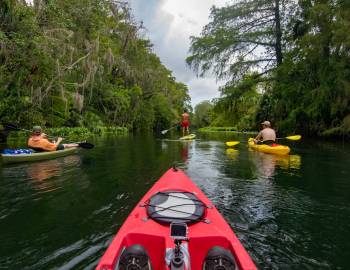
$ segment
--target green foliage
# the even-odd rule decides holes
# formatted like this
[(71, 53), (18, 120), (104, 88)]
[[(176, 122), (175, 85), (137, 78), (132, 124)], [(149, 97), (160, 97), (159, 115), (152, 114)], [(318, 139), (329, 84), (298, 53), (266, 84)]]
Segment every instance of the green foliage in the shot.
[(51, 128), (45, 129), (45, 131), (44, 132), (54, 137), (61, 137), (71, 139), (79, 139), (86, 138), (92, 134), (89, 129), (83, 127), (69, 128), (65, 127), (61, 127), (59, 128)]
[(235, 126), (239, 130), (250, 130), (254, 127), (255, 117), (261, 97), (257, 90), (260, 85), (255, 79), (255, 74), (245, 76), (243, 80), (240, 83), (236, 84), (229, 83), (220, 89), (222, 97), (214, 101), (214, 107), (212, 111), (211, 121), (210, 126)]
[(350, 24), (350, 7), (341, 2), (319, 1), (305, 5), (307, 1), (303, 1), (300, 7), (297, 25), (304, 30), (293, 36), (294, 47), (286, 54), (286, 60), (276, 73), (279, 79), (275, 83), (271, 92), (266, 94), (271, 101), (269, 110), (271, 117), (276, 123), (279, 130), (286, 132), (299, 132), (310, 135), (337, 136), (342, 136), (350, 131), (347, 127), (347, 120), (350, 114), (350, 59), (348, 49), (350, 44), (346, 30)]
[[(188, 107), (189, 101), (187, 86), (178, 82), (152, 51), (152, 45), (149, 40), (141, 38), (139, 33), (140, 27), (134, 22), (126, 3), (121, 1), (93, 0), (34, 1), (34, 7), (22, 1), (12, 0), (2, 0), (0, 4), (0, 118), (5, 121), (16, 121), (23, 126), (28, 128), (35, 124), (52, 127), (67, 126), (85, 126), (90, 129), (99, 126), (123, 126), (133, 129), (143, 128), (150, 129), (162, 127), (176, 119), (184, 107)], [(141, 115), (146, 109), (147, 113)]]
[[(281, 134), (296, 132), (312, 136), (350, 136), (349, 122), (350, 108), (350, 39), (348, 33), (350, 26), (350, 6), (348, 1), (317, 0), (313, 1), (307, 0), (296, 1), (262, 0), (256, 1), (240, 0), (221, 8), (212, 7), (210, 23), (205, 26), (200, 37), (193, 37), (190, 50), (192, 54), (187, 60), (188, 64), (201, 75), (208, 71), (213, 71), (217, 78), (227, 79), (227, 84), (220, 89), (223, 96), (214, 101), (214, 107), (211, 114), (211, 126), (235, 126), (238, 130), (256, 128), (258, 123), (269, 119)], [(267, 57), (272, 59), (269, 65), (259, 61)]]
[(128, 133), (128, 129), (126, 127), (110, 126), (97, 126), (96, 128), (92, 129), (92, 132), (95, 134), (118, 134), (118, 135), (122, 134), (126, 134)]
[[(203, 29), (200, 37), (191, 37), (191, 44), (190, 51), (191, 55), (187, 58), (187, 62), (198, 74), (202, 76), (209, 71), (213, 71), (217, 78), (222, 79), (230, 79), (236, 83), (243, 78), (246, 74), (258, 69), (263, 71), (257, 76), (263, 76), (276, 66), (282, 63), (282, 38), (283, 30), (282, 26), (288, 15), (286, 9), (280, 7), (282, 0), (241, 0), (220, 8), (213, 6), (211, 10), (210, 21)], [(287, 6), (292, 7), (294, 1), (282, 1)]]
[(346, 116), (340, 125), (336, 127), (323, 131), (320, 135), (323, 137), (345, 137), (350, 138), (350, 115)]
[(162, 129), (162, 127), (167, 127), (171, 125), (171, 120), (175, 118), (172, 111), (171, 111), (169, 102), (167, 98), (165, 96), (161, 95), (157, 95), (152, 98), (153, 102), (153, 109), (155, 113), (155, 116), (158, 130)]
[(196, 105), (195, 108), (194, 123), (196, 127), (202, 127), (207, 126), (209, 125), (211, 121), (210, 117), (211, 115), (211, 111), (213, 108), (213, 104), (209, 101), (202, 101), (202, 102)]
[(257, 132), (255, 131), (245, 131), (239, 130), (235, 127), (219, 127), (207, 126), (209, 127), (205, 127), (198, 129), (198, 131), (203, 133), (218, 132), (225, 132), (238, 133), (242, 133), (256, 135)]
[(233, 131), (237, 131), (237, 128), (235, 127), (204, 127), (197, 130), (200, 132), (224, 132)]
[(155, 121), (155, 114), (154, 109), (151, 102), (149, 101), (145, 101), (147, 102), (142, 103), (138, 110), (137, 116), (135, 120), (135, 124), (139, 129), (144, 131), (149, 130), (149, 128), (153, 126), (153, 124)]
[[(63, 137), (65, 142), (71, 140), (78, 141), (85, 140), (94, 135), (104, 135), (108, 134), (119, 135), (124, 135), (128, 134), (128, 129), (124, 127), (112, 126), (98, 126), (89, 129), (84, 127), (75, 127), (73, 128), (69, 127), (47, 128), (43, 131), (50, 136), (50, 140), (59, 137)], [(9, 141), (15, 140), (18, 141), (19, 139), (24, 141), (29, 137), (29, 132), (21, 131), (17, 132), (11, 132), (8, 138)]]

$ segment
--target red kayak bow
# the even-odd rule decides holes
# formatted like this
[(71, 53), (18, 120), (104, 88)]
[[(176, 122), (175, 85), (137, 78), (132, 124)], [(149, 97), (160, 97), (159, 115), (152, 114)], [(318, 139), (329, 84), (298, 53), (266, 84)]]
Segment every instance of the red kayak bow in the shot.
[(229, 226), (212, 203), (204, 194), (190, 179), (183, 171), (174, 168), (168, 170), (153, 186), (145, 195), (129, 215), (98, 264), (96, 270), (133, 269), (147, 269), (160, 270), (173, 269), (218, 269), (253, 270), (257, 269), (247, 252)]

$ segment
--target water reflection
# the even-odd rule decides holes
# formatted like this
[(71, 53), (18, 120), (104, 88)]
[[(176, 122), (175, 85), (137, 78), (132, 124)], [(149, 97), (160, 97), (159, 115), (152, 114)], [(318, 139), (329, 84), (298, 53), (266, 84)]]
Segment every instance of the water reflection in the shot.
[(226, 150), (226, 154), (229, 159), (234, 161), (238, 161), (237, 160), (239, 156), (239, 150), (237, 150), (233, 148), (227, 148)]
[[(38, 162), (17, 164), (2, 168), (2, 176), (3, 180), (2, 185), (0, 188), (0, 194), (6, 190), (2, 195), (2, 203), (7, 204), (4, 208), (7, 213), (5, 216), (11, 212), (16, 211), (17, 207), (12, 207), (13, 203), (19, 206), (30, 200), (42, 198), (43, 194), (59, 189), (63, 188), (63, 185), (68, 178), (62, 176), (70, 175), (76, 170), (80, 171), (81, 158), (78, 154), (56, 159)], [(79, 179), (79, 186), (86, 186), (84, 174), (80, 174)]]
[(183, 141), (182, 144), (181, 154), (182, 160), (184, 163), (187, 162), (189, 155), (189, 146), (191, 142), (192, 141)]
[(28, 166), (26, 172), (27, 170), (27, 175), (32, 179), (34, 180), (41, 181), (48, 179), (55, 176), (60, 176), (62, 173), (61, 163), (56, 160), (51, 160), (44, 163), (42, 162), (34, 163)]
[(55, 177), (61, 176), (64, 169), (68, 169), (65, 167), (76, 167), (80, 165), (81, 159), (79, 155), (73, 155), (67, 156), (62, 158), (44, 161), (28, 163), (24, 163), (3, 168), (2, 174), (3, 172), (4, 177), (9, 178), (22, 178), (24, 171), (28, 179), (39, 181), (43, 181)]
[(260, 175), (269, 178), (275, 175), (276, 166), (277, 167), (291, 172), (290, 168), (291, 169), (299, 170), (301, 165), (301, 157), (298, 155), (288, 155), (284, 156), (280, 155), (273, 155), (255, 151), (249, 149), (248, 154), (251, 161), (252, 161)]

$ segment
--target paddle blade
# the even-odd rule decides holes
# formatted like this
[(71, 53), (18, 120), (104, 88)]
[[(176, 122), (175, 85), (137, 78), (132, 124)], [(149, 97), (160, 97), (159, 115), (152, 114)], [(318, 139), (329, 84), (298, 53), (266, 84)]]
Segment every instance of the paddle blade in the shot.
[(300, 140), (301, 139), (301, 135), (292, 135), (294, 136), (290, 136), (286, 137), (286, 139), (291, 140)]
[(160, 132), (163, 134), (163, 135), (167, 133), (168, 131), (169, 130), (164, 130)]
[(82, 143), (78, 143), (79, 147), (86, 149), (90, 149), (94, 148), (94, 145), (90, 143), (86, 142), (80, 142)]
[(226, 145), (230, 147), (234, 146), (240, 143), (239, 141), (228, 141), (230, 142), (226, 142)]

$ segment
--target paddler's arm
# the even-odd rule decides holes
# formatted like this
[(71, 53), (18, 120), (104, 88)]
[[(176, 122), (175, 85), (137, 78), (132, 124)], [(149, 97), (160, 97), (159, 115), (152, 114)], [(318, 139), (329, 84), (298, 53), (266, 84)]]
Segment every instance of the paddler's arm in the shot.
[(57, 141), (58, 142), (50, 142), (49, 140), (45, 139), (41, 139), (40, 146), (40, 148), (46, 151), (55, 151), (57, 150), (57, 146), (61, 143), (62, 139), (60, 136)]
[(51, 143), (50, 141), (49, 144), (51, 144), (55, 146), (55, 150), (62, 141), (64, 139), (62, 137), (58, 137), (56, 142), (54, 139)]
[(261, 131), (260, 131), (254, 140), (255, 144), (256, 143), (261, 140), (262, 140), (262, 135)]
[(56, 142), (55, 143), (56, 147), (57, 146), (62, 142), (63, 138), (62, 137), (58, 137)]

